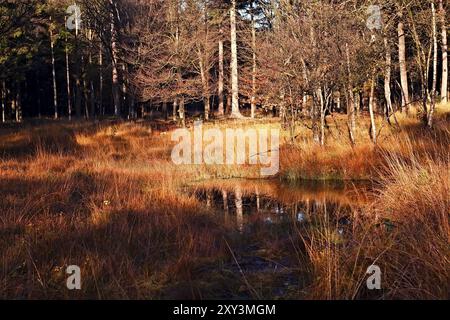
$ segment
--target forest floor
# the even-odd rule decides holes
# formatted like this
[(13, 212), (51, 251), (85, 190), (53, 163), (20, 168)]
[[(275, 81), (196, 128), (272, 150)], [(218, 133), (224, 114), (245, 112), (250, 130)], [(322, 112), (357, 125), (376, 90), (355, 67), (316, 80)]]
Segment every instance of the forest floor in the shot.
[[(112, 298), (139, 299), (247, 297), (254, 298), (342, 299), (363, 298), (389, 298), (449, 299), (450, 228), (450, 105), (439, 107), (434, 130), (425, 129), (415, 115), (397, 115), (399, 126), (390, 126), (381, 118), (377, 119), (379, 132), (377, 147), (370, 142), (368, 116), (363, 114), (359, 117), (356, 146), (349, 144), (345, 116), (328, 117), (327, 146), (321, 147), (313, 143), (310, 130), (298, 124), (293, 141), (288, 131), (282, 132), (281, 169), (277, 179), (284, 181), (317, 180), (370, 181), (373, 187), (373, 200), (358, 209), (358, 219), (352, 219), (352, 239), (344, 245), (336, 244), (324, 223), (307, 230), (297, 228), (290, 231), (289, 240), (283, 239), (281, 230), (260, 234), (260, 240), (268, 246), (263, 254), (266, 259), (288, 255), (299, 265), (290, 267), (292, 273), (303, 279), (303, 284), (278, 297), (264, 288), (272, 285), (268, 279), (248, 278), (240, 271), (225, 273), (216, 271), (234, 260), (241, 243), (195, 197), (179, 190), (188, 182), (207, 181), (213, 179), (256, 178), (259, 172), (258, 166), (176, 166), (171, 160), (171, 133), (176, 125), (163, 122), (53, 122), (0, 127), (0, 298), (101, 299)], [(385, 278), (382, 290), (375, 295), (363, 289), (362, 280), (368, 261), (381, 265)], [(205, 123), (205, 127), (275, 127), (275, 120), (228, 121)], [(70, 291), (65, 288), (66, 266), (79, 265), (83, 271), (82, 290)], [(205, 273), (206, 265), (217, 268)]]

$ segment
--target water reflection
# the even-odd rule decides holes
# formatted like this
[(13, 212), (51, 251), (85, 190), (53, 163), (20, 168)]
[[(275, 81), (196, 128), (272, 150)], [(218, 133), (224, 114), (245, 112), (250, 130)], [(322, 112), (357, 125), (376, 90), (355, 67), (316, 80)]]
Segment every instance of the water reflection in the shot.
[(343, 235), (346, 229), (352, 225), (351, 221), (358, 216), (358, 209), (369, 201), (369, 187), (365, 185), (321, 184), (314, 183), (291, 185), (285, 185), (277, 181), (215, 181), (188, 187), (188, 191), (209, 208), (214, 210), (223, 220), (225, 224), (235, 226), (241, 233), (256, 223), (262, 223), (270, 225), (284, 223), (297, 223), (304, 224), (313, 222), (317, 216), (336, 223), (336, 233)]

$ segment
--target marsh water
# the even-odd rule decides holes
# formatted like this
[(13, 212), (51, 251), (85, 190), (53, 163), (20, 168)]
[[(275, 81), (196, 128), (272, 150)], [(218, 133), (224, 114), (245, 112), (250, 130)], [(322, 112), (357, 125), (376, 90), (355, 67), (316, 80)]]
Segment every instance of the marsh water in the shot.
[[(216, 279), (211, 277), (212, 272), (224, 281), (217, 298), (255, 298), (273, 297), (287, 298), (300, 296), (298, 291), (307, 286), (308, 279), (307, 260), (302, 239), (316, 235), (326, 235), (328, 244), (339, 246), (344, 244), (351, 236), (354, 221), (364, 206), (370, 203), (370, 187), (367, 183), (317, 182), (305, 182), (293, 184), (282, 183), (276, 180), (219, 180), (186, 186), (185, 192), (198, 199), (208, 211), (213, 213), (218, 223), (227, 231), (226, 243), (231, 257), (221, 264), (205, 265), (199, 269), (199, 275), (207, 273), (212, 282), (217, 283)], [(239, 296), (235, 295), (236, 288), (231, 289), (233, 277), (243, 283), (242, 288), (238, 288)]]

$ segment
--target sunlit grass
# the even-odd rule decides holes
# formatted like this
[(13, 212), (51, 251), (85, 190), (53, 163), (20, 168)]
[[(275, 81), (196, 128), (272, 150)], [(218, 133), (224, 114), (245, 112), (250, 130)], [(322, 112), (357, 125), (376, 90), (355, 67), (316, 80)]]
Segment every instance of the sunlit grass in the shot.
[[(2, 214), (0, 218), (1, 284), (0, 297), (7, 298), (159, 298), (174, 296), (166, 290), (188, 283), (195, 277), (195, 268), (203, 261), (220, 261), (231, 254), (223, 240), (228, 231), (194, 197), (180, 191), (184, 186), (198, 183), (233, 190), (235, 183), (231, 178), (259, 178), (259, 168), (254, 166), (199, 165), (175, 166), (171, 159), (171, 151), (174, 144), (171, 140), (172, 127), (152, 129), (148, 123), (86, 124), (57, 123), (21, 129), (3, 129), (0, 133), (0, 185)], [(298, 230), (297, 241), (303, 244), (309, 276), (309, 286), (299, 294), (298, 298), (370, 298), (362, 283), (368, 263), (379, 262), (387, 276), (383, 297), (446, 298), (449, 231), (448, 227), (449, 197), (449, 105), (438, 107), (435, 128), (431, 131), (424, 128), (416, 116), (396, 115), (400, 127), (378, 120), (380, 130), (379, 143), (375, 146), (369, 141), (368, 118), (360, 116), (356, 147), (350, 144), (346, 131), (346, 116), (340, 116), (330, 119), (325, 148), (312, 143), (312, 131), (298, 122), (293, 140), (289, 130), (282, 130), (281, 171), (276, 179), (297, 181), (302, 179), (329, 180), (371, 180), (379, 190), (362, 202), (352, 195), (352, 187), (346, 187), (344, 195), (325, 192), (323, 202), (332, 200), (355, 205), (358, 209), (350, 246), (340, 247), (331, 221), (324, 217), (314, 230)], [(78, 264), (86, 271), (81, 292), (73, 293), (61, 290), (65, 268), (68, 264)], [(279, 128), (277, 120), (206, 122), (204, 128)], [(295, 189), (296, 194), (287, 186), (280, 183), (279, 188), (266, 189), (261, 185), (258, 192), (276, 197), (285, 202), (308, 196), (308, 190)], [(242, 193), (252, 193), (259, 184), (247, 179), (242, 185)], [(186, 293), (181, 289), (176, 292), (181, 297), (198, 297), (190, 291)], [(392, 222), (395, 229), (383, 228), (384, 220)], [(405, 268), (411, 267), (411, 273), (405, 275)]]

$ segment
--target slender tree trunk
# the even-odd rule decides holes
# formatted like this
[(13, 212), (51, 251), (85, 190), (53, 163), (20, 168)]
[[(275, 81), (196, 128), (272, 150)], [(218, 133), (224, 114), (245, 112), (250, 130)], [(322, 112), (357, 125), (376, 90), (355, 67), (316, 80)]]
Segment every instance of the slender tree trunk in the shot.
[(346, 49), (347, 69), (348, 77), (347, 86), (348, 104), (347, 108), (348, 120), (348, 127), (350, 140), (353, 145), (356, 143), (355, 134), (356, 125), (355, 112), (355, 106), (354, 95), (352, 85), (351, 83), (352, 79), (350, 59), (350, 53), (348, 43), (346, 43)]
[(401, 80), (402, 96), (402, 112), (408, 112), (409, 108), (409, 93), (407, 73), (406, 56), (406, 47), (405, 40), (404, 25), (402, 20), (403, 16), (401, 12), (399, 15), (400, 22), (399, 20), (398, 26), (399, 56), (400, 76)]
[(236, 216), (237, 226), (240, 231), (242, 232), (244, 227), (243, 205), (242, 192), (241, 187), (238, 185), (235, 189), (235, 198)]
[(111, 23), (110, 27), (111, 33), (111, 49), (112, 71), (112, 89), (113, 93), (114, 115), (119, 117), (121, 113), (120, 88), (119, 82), (118, 61), (117, 31), (115, 21), (116, 14), (115, 16), (116, 5), (114, 0), (109, 0), (111, 9), (110, 15)]
[(173, 111), (172, 115), (173, 121), (176, 121), (177, 119), (178, 103), (178, 98), (175, 98), (173, 104)]
[(123, 63), (122, 64), (122, 101), (121, 105), (124, 110), (127, 110), (129, 119), (132, 118), (132, 112), (131, 107), (128, 102), (128, 97), (127, 78), (127, 67), (125, 62)]
[(311, 117), (313, 134), (313, 138), (314, 142), (320, 144), (321, 142), (320, 128), (320, 124), (318, 123), (320, 120), (320, 111), (319, 109), (321, 101), (321, 88), (318, 89), (314, 91), (313, 100), (311, 112)]
[(391, 96), (391, 69), (392, 65), (391, 50), (387, 37), (387, 36), (384, 37), (385, 57), (386, 61), (384, 77), (384, 89), (386, 104), (386, 116), (389, 123), (390, 120), (390, 115), (393, 111)]
[[(209, 120), (210, 106), (209, 90), (208, 85), (209, 80), (206, 74), (207, 72), (205, 64), (203, 60), (204, 56), (203, 57), (202, 53), (200, 49), (198, 50), (199, 62), (203, 91), (204, 111), (205, 120)], [(207, 43), (204, 44), (207, 45)], [(205, 54), (206, 56), (206, 51)]]
[(207, 122), (210, 118), (210, 117), (211, 99), (209, 95), (210, 94), (206, 94), (206, 96), (204, 98), (205, 117), (205, 119)]
[(321, 89), (319, 92), (320, 96), (320, 145), (323, 146), (325, 145), (325, 124), (326, 108), (326, 104), (324, 94), (324, 90)]
[(231, 0), (230, 15), (231, 37), (231, 85), (232, 105), (231, 116), (237, 118), (241, 118), (242, 116), (239, 109), (239, 94), (238, 71), (238, 64), (237, 41), (236, 18), (236, 0)]
[(184, 127), (186, 126), (185, 111), (185, 98), (183, 96), (180, 98), (179, 111), (179, 115), (181, 122), (182, 126)]
[(77, 119), (81, 118), (81, 108), (82, 96), (81, 81), (82, 73), (81, 68), (82, 63), (80, 63), (80, 56), (78, 38), (78, 28), (76, 28), (75, 43), (75, 65), (76, 69), (75, 76), (75, 112)]
[(231, 113), (232, 103), (232, 97), (230, 93), (228, 93), (227, 98), (226, 110), (225, 112), (226, 114), (230, 114)]
[(375, 98), (374, 94), (375, 90), (375, 76), (372, 76), (371, 83), (370, 91), (369, 104), (369, 110), (371, 126), (371, 137), (374, 144), (378, 143), (377, 142), (377, 133), (375, 119), (374, 108)]
[(256, 79), (257, 67), (256, 46), (256, 27), (254, 9), (254, 1), (252, 1), (251, 6), (252, 4), (251, 13), (252, 35), (252, 87), (251, 108), (251, 118), (255, 118), (256, 112)]
[(106, 115), (105, 114), (105, 112), (103, 102), (103, 89), (104, 85), (103, 74), (103, 47), (101, 42), (100, 41), (99, 56), (99, 91), (98, 95), (99, 103), (99, 109), (102, 116)]
[(208, 54), (209, 54), (208, 50), (209, 42), (209, 36), (208, 13), (208, 5), (206, 1), (204, 12), (204, 24), (205, 32), (204, 45), (203, 60), (201, 59), (203, 63), (203, 68), (202, 66), (203, 72), (202, 76), (203, 82), (203, 88), (205, 120), (209, 120), (210, 116), (211, 101), (210, 100), (210, 90), (209, 86), (210, 78), (209, 74), (210, 74), (209, 58)]
[(432, 84), (431, 99), (431, 103), (429, 115), (428, 120), (428, 126), (431, 128), (433, 125), (433, 116), (435, 108), (436, 100), (437, 78), (438, 49), (437, 36), (436, 10), (434, 2), (431, 2), (432, 14), (432, 27), (433, 49), (433, 73)]
[(223, 33), (223, 29), (222, 25), (220, 25), (219, 36), (219, 67), (218, 88), (218, 93), (219, 105), (218, 112), (219, 116), (223, 116), (225, 112), (224, 99), (224, 50)]
[(67, 37), (66, 35), (65, 42), (65, 53), (66, 73), (66, 82), (67, 98), (67, 102), (68, 114), (69, 120), (71, 120), (72, 114), (72, 106), (71, 93), (70, 74), (69, 55), (68, 45), (67, 41)]
[(83, 95), (84, 109), (85, 119), (89, 119), (90, 117), (89, 113), (88, 100), (87, 80), (86, 79), (87, 75), (86, 68), (85, 58), (82, 52), (81, 62), (82, 76), (82, 87), (83, 85), (82, 91)]
[(228, 214), (229, 210), (228, 201), (228, 194), (226, 190), (222, 190), (223, 206), (225, 214)]
[(6, 87), (5, 80), (3, 80), (2, 83), (2, 87), (0, 91), (1, 91), (1, 98), (2, 116), (2, 122), (5, 123), (6, 121), (6, 102), (7, 104), (6, 98), (7, 100)]
[[(56, 75), (55, 63), (54, 44), (54, 37), (53, 32), (52, 30), (53, 26), (50, 26), (50, 39), (51, 55), (52, 71), (53, 91), (53, 97), (54, 115), (54, 119), (58, 119), (58, 106), (57, 96)], [(51, 17), (50, 16), (50, 21), (52, 21)]]
[(447, 22), (446, 10), (443, 4), (443, 0), (439, 0), (439, 15), (441, 24), (442, 50), (442, 77), (441, 92), (442, 102), (446, 103), (449, 101), (448, 84), (448, 55), (447, 32)]
[(354, 99), (356, 114), (356, 118), (358, 119), (359, 117), (362, 104), (361, 101), (361, 95), (359, 91), (354, 94)]
[[(96, 114), (96, 102), (94, 84), (93, 78), (91, 72), (88, 72), (87, 74), (89, 78), (89, 83), (90, 103), (90, 115), (93, 119), (94, 118)], [(89, 62), (89, 71), (92, 71), (93, 65), (92, 52), (93, 32), (90, 28), (88, 31), (89, 47), (88, 64)]]
[(17, 85), (17, 89), (15, 101), (15, 106), (16, 122), (21, 122), (22, 120), (22, 113), (21, 94), (21, 87), (19, 83)]

